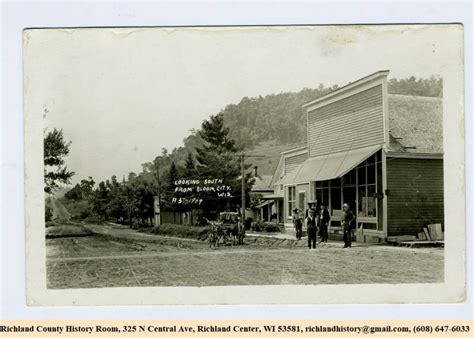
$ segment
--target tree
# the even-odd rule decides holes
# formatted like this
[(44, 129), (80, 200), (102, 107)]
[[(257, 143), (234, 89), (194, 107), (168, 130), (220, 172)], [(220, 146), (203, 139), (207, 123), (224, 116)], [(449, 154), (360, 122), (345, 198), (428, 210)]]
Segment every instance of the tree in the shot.
[(107, 205), (109, 201), (109, 190), (105, 182), (100, 182), (97, 188), (93, 192), (89, 199), (90, 199), (90, 204), (94, 213), (98, 216), (98, 220), (99, 224), (104, 220), (106, 220), (108, 215), (107, 212)]
[(124, 186), (118, 182), (116, 177), (114, 174), (108, 182), (109, 196), (109, 201), (106, 206), (107, 214), (116, 219), (116, 222), (121, 223), (127, 218), (126, 203), (126, 199), (124, 191)]
[(131, 182), (131, 188), (134, 196), (133, 201), (135, 203), (134, 208), (135, 216), (141, 220), (142, 225), (151, 224), (154, 214), (154, 198), (156, 190), (155, 185), (147, 180), (142, 176), (138, 176), (137, 179)]
[(190, 179), (195, 175), (195, 168), (196, 166), (193, 155), (191, 152), (188, 152), (188, 155), (185, 162), (184, 171), (184, 177)]
[(80, 183), (81, 190), (82, 194), (82, 198), (85, 199), (89, 197), (92, 194), (94, 186), (95, 186), (95, 182), (91, 176), (90, 175), (86, 181), (86, 179), (82, 179)]
[(403, 79), (399, 79), (393, 78), (388, 81), (388, 90), (390, 94), (409, 95), (415, 96), (438, 97), (442, 97), (443, 85), (443, 80), (438, 76), (433, 75), (428, 79), (417, 78), (413, 76)]
[(65, 142), (63, 135), (63, 131), (55, 129), (47, 133), (44, 139), (44, 191), (49, 194), (52, 194), (58, 188), (60, 183), (69, 184), (71, 178), (74, 174), (74, 172), (68, 170), (64, 164), (65, 162), (65, 158), (69, 153), (69, 149), (71, 142)]
[[(241, 195), (241, 182), (240, 178), (241, 168), (239, 153), (242, 149), (237, 146), (234, 140), (229, 137), (229, 129), (224, 126), (223, 114), (220, 113), (203, 122), (200, 132), (200, 136), (205, 142), (203, 146), (196, 148), (198, 164), (196, 170), (199, 178), (204, 179), (222, 179), (225, 185), (231, 187), (232, 198), (216, 198), (217, 195), (210, 193), (199, 196), (204, 200), (200, 207), (205, 211), (210, 212), (216, 212), (226, 210), (235, 210), (235, 206), (240, 205)], [(245, 175), (247, 191), (242, 193), (247, 195), (251, 187), (250, 175)], [(250, 165), (244, 167), (248, 169)]]

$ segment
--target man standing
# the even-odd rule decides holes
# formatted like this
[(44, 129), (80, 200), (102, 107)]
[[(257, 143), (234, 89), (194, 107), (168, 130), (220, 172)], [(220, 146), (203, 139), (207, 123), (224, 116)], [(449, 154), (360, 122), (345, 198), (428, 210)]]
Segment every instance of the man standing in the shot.
[(311, 201), (307, 204), (308, 206), (305, 212), (305, 218), (309, 217), (309, 211), (312, 209), (316, 209), (316, 207), (317, 201)]
[(315, 212), (314, 208), (309, 210), (309, 215), (306, 219), (306, 224), (308, 239), (308, 245), (309, 249), (314, 248), (312, 249), (316, 249), (316, 245), (317, 227), (316, 223), (317, 221), (315, 216)]
[(299, 240), (301, 239), (302, 235), (302, 220), (299, 214), (299, 211), (296, 207), (293, 211), (293, 222), (296, 232), (296, 239)]
[(355, 217), (347, 203), (343, 203), (343, 213), (341, 221), (343, 232), (344, 248), (349, 248), (351, 247), (352, 235), (352, 231), (353, 225), (355, 221)]
[(320, 231), (321, 242), (327, 242), (328, 238), (328, 224), (330, 220), (330, 216), (329, 213), (324, 204), (321, 204), (321, 209), (319, 215), (318, 220)]

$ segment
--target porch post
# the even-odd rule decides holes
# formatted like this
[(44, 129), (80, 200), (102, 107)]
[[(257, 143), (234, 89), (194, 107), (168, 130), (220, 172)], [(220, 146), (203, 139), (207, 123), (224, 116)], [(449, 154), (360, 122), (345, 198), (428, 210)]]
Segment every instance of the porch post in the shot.
[(387, 213), (388, 215), (387, 208), (387, 203), (388, 205), (386, 192), (387, 190), (387, 166), (386, 153), (384, 149), (383, 148), (381, 152), (382, 154), (382, 187), (383, 199), (382, 203), (383, 209), (382, 213), (383, 217), (383, 231), (386, 238), (388, 235), (388, 226)]

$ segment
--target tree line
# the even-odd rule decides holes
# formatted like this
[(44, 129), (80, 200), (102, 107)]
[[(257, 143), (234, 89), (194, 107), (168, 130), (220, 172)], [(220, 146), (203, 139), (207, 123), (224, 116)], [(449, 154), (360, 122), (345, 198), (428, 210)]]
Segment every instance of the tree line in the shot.
[[(165, 148), (153, 161), (142, 164), (142, 173), (129, 173), (128, 177), (119, 181), (116, 176), (98, 183), (91, 177), (82, 180), (65, 193), (63, 200), (65, 205), (74, 217), (80, 219), (92, 219), (100, 223), (111, 218), (117, 222), (135, 225), (149, 226), (153, 224), (155, 196), (160, 196), (161, 202), (160, 206), (162, 211), (182, 212), (199, 209), (204, 217), (213, 217), (218, 211), (229, 210), (236, 210), (239, 206), (241, 199), (241, 165), (239, 155), (243, 149), (237, 146), (234, 140), (229, 137), (229, 129), (225, 127), (222, 114), (217, 114), (204, 121), (198, 133), (201, 142), (197, 143), (193, 149), (188, 151), (184, 160), (177, 160), (176, 154), (169, 153)], [(176, 182), (180, 179), (195, 179), (200, 180), (221, 178), (224, 185), (229, 186), (232, 192), (231, 197), (223, 198), (217, 198), (211, 192), (201, 192), (198, 197), (204, 201), (197, 206), (173, 203), (173, 198), (188, 198), (195, 197), (196, 192), (176, 192)], [(68, 183), (72, 175), (56, 179), (53, 183), (45, 178), (45, 192), (49, 193), (55, 190), (59, 183)], [(248, 173), (243, 177), (246, 181), (246, 189), (244, 193), (249, 202), (249, 192), (253, 183), (252, 175)], [(58, 162), (63, 164), (68, 151), (63, 151)], [(69, 148), (69, 144), (63, 141), (61, 147)], [(58, 166), (57, 171), (65, 170), (65, 166)], [(55, 130), (54, 133), (62, 136), (62, 131)], [(249, 168), (250, 164), (245, 164), (245, 169)]]

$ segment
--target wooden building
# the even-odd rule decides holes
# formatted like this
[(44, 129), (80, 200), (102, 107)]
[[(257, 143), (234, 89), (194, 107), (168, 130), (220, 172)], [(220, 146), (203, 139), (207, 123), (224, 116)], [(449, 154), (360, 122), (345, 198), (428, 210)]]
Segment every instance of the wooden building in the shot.
[(388, 71), (379, 71), (349, 84), (304, 105), (307, 113), (307, 146), (282, 153), (279, 166), (275, 172), (273, 186), (275, 194), (283, 196), (283, 210), (285, 223), (291, 225), (291, 210), (296, 207), (305, 210), (309, 201), (327, 204), (331, 215), (329, 234), (335, 239), (341, 234), (342, 205), (347, 202), (357, 217), (357, 239), (363, 241), (384, 241), (388, 236), (403, 235), (415, 235), (423, 230), (423, 226), (432, 223), (444, 224), (443, 191), (442, 99), (388, 94), (387, 89)]
[(254, 207), (254, 211), (250, 216), (256, 221), (265, 221), (270, 222), (270, 221), (278, 223), (283, 222), (283, 195), (275, 195), (272, 184), (273, 176), (271, 175), (259, 175), (257, 171), (257, 167), (254, 167), (254, 176), (255, 182), (250, 192), (251, 199), (258, 201), (258, 204)]

